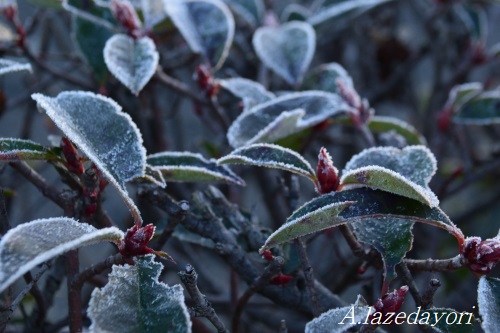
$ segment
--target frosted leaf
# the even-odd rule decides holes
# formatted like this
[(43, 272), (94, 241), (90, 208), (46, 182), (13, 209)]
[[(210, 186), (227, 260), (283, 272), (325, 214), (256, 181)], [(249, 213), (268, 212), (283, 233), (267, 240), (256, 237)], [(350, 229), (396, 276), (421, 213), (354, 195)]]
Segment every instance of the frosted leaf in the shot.
[[(97, 5), (105, 7), (109, 7), (112, 0), (93, 0)], [(136, 9), (140, 9), (141, 8), (142, 0), (128, 0), (132, 6)]]
[(371, 307), (367, 306), (361, 306), (354, 304), (355, 305), (332, 309), (323, 313), (318, 317), (307, 323), (305, 329), (305, 333), (342, 333), (359, 325), (359, 323), (364, 323), (369, 316), (369, 312), (371, 311)]
[(320, 196), (310, 201), (299, 208), (287, 219), (286, 223), (273, 233), (266, 241), (261, 251), (291, 239), (306, 235), (310, 233), (344, 224), (358, 222), (364, 220), (376, 218), (389, 222), (396, 218), (425, 223), (443, 228), (453, 234), (460, 232), (439, 208), (432, 208), (418, 201), (405, 197), (382, 191), (365, 188), (359, 188), (338, 192), (334, 192)]
[(340, 186), (353, 185), (362, 185), (378, 189), (400, 195), (420, 201), (432, 207), (436, 207), (439, 205), (439, 201), (433, 192), (409, 180), (398, 173), (386, 168), (378, 166), (365, 166), (367, 167), (358, 168), (350, 171), (344, 172), (340, 182)]
[(116, 242), (123, 238), (123, 232), (114, 227), (106, 228), (99, 230), (85, 223), (81, 223), (69, 218), (62, 217), (56, 218), (41, 219), (22, 224), (10, 230), (4, 235), (0, 241), (0, 293), (15, 281), (33, 268), (42, 263), (71, 250), (98, 242), (103, 241), (109, 241)]
[(255, 51), (262, 62), (291, 85), (296, 85), (301, 82), (304, 74), (307, 70), (314, 55), (316, 44), (316, 35), (314, 30), (310, 24), (304, 22), (294, 21), (282, 25), (278, 27), (260, 27), (255, 32), (252, 41)]
[(254, 27), (259, 25), (264, 15), (264, 11), (265, 9), (264, 5), (263, 0), (224, 0), (234, 12), (242, 18), (249, 24)]
[(373, 116), (369, 121), (367, 125), (370, 130), (375, 133), (381, 133), (385, 132), (394, 131), (405, 139), (408, 144), (413, 145), (425, 145), (427, 144), (426, 140), (413, 126), (408, 123), (401, 120), (393, 117), (379, 116)]
[[(28, 63), (21, 63), (19, 62), (6, 59), (0, 59), (0, 76), (9, 73), (23, 71), (27, 71), (32, 72), (32, 68), (30, 64)], [(2, 8), (2, 6), (0, 3), (0, 8)]]
[(113, 31), (115, 28), (114, 24), (116, 21), (110, 16), (103, 13), (110, 14), (109, 8), (102, 8), (96, 12), (94, 10), (94, 6), (82, 6), (82, 3), (80, 1), (70, 0), (62, 0), (62, 7), (66, 10), (72, 14), (77, 17)]
[(193, 52), (201, 54), (206, 58), (215, 69), (220, 68), (227, 57), (234, 37), (235, 27), (234, 19), (231, 13), (225, 4), (218, 0), (164, 0), (165, 9)]
[(363, 9), (365, 10), (373, 7), (394, 0), (349, 0), (338, 3), (336, 3), (320, 10), (314, 15), (309, 18), (308, 22), (313, 25), (318, 25), (324, 22), (355, 10), (359, 9)]
[(279, 169), (295, 173), (306, 177), (315, 183), (317, 182), (315, 170), (311, 166), (301, 155), (294, 151), (277, 145), (269, 144), (253, 144), (235, 150), (228, 155), (221, 158), (216, 162), (219, 164), (242, 164)]
[(246, 111), (252, 107), (258, 104), (264, 103), (275, 98), (274, 94), (266, 90), (264, 86), (257, 82), (250, 80), (242, 78), (232, 78), (228, 79), (220, 80), (217, 81), (223, 88), (227, 90), (232, 94), (242, 99), (244, 104), (244, 110)]
[(453, 118), (453, 122), (474, 125), (479, 125), (500, 124), (500, 93), (499, 89), (494, 91), (490, 91), (484, 92), (466, 102), (458, 109)]
[(92, 323), (89, 329), (91, 333), (113, 333), (117, 332), (124, 333), (190, 333), (192, 326), (187, 308), (184, 302), (183, 288), (178, 284), (171, 287), (162, 282), (158, 281), (163, 265), (154, 261), (154, 255), (148, 255), (134, 258), (135, 265), (113, 266), (112, 271), (109, 275), (109, 282), (102, 289), (96, 288), (92, 293), (88, 313)]
[(104, 56), (104, 60), (110, 72), (122, 83), (136, 95), (140, 92), (153, 76), (159, 63), (159, 56), (154, 43), (149, 37), (142, 37), (138, 39), (134, 39), (126, 35), (120, 34), (116, 34), (107, 41), (103, 52)]
[(306, 21), (309, 16), (311, 16), (312, 13), (309, 8), (306, 7), (298, 4), (292, 3), (286, 6), (283, 10), (280, 16), (280, 21), (282, 22), (297, 21)]
[(480, 94), (483, 90), (483, 84), (478, 82), (471, 82), (473, 83), (468, 83), (455, 86), (450, 92), (448, 97), (447, 104), (455, 111), (459, 110), (464, 104)]
[(478, 299), (479, 313), (482, 318), (482, 327), (486, 333), (494, 333), (498, 332), (498, 326), (500, 322), (500, 279), (483, 276), (479, 281), (478, 290)]
[(419, 310), (409, 313), (408, 316), (415, 314), (411, 317), (407, 317), (407, 322), (412, 322), (416, 317), (420, 321), (427, 323), (426, 327), (432, 327), (433, 332), (442, 333), (475, 333), (480, 332), (480, 328), (476, 327), (476, 323), (473, 314), (464, 310), (463, 314), (455, 309), (445, 308), (430, 308), (430, 309), (419, 311)]
[(145, 172), (144, 176), (137, 178), (139, 179), (143, 179), (156, 185), (160, 187), (165, 188), (167, 184), (166, 184), (165, 180), (161, 171), (149, 165), (146, 165)]
[(141, 0), (141, 6), (142, 14), (144, 18), (144, 24), (146, 29), (151, 29), (157, 24), (163, 21), (167, 16), (167, 14), (164, 7), (163, 0)]
[(103, 174), (118, 190), (133, 214), (138, 224), (141, 220), (138, 209), (129, 196), (125, 187), (125, 182), (144, 175), (145, 169), (146, 152), (142, 144), (142, 137), (137, 127), (133, 122), (128, 114), (124, 113), (116, 102), (109, 98), (89, 92), (74, 91), (60, 93), (55, 99), (39, 94), (33, 94), (32, 98), (38, 103), (38, 107), (44, 111), (61, 130), (99, 169)]
[(17, 6), (17, 1), (15, 0), (0, 0), (0, 9), (1, 9), (12, 6)]
[(214, 159), (207, 160), (200, 154), (188, 152), (162, 152), (147, 156), (147, 163), (155, 169), (161, 171), (166, 181), (187, 182), (214, 181), (222, 181), (242, 186), (246, 185), (244, 181), (225, 166), (219, 166)]
[(338, 95), (319, 91), (304, 91), (306, 92), (291, 93), (287, 94), (258, 105), (241, 114), (233, 123), (229, 128), (227, 136), (229, 142), (232, 147), (238, 147), (259, 142), (272, 142), (313, 126), (331, 117), (353, 111)]
[(41, 145), (32, 141), (28, 140), (19, 139), (13, 138), (0, 138), (0, 160), (14, 161), (21, 160), (46, 160), (55, 158), (55, 156), (47, 149)]
[(325, 91), (333, 93), (338, 93), (338, 89), (337, 80), (342, 80), (345, 85), (350, 88), (354, 89), (354, 84), (351, 77), (347, 72), (340, 64), (336, 63), (327, 63), (319, 66), (312, 70), (306, 77), (303, 84), (303, 88), (309, 90), (318, 90)]

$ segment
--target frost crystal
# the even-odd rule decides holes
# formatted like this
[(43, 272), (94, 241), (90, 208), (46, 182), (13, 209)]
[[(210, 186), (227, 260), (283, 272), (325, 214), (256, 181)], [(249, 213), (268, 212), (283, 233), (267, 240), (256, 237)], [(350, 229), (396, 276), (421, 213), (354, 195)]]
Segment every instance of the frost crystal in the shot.
[[(25, 64), (10, 60), (6, 59), (0, 59), (0, 76), (8, 73), (22, 71), (27, 71), (32, 72), (32, 68), (30, 64)], [(0, 9), (2, 7), (1, 3), (0, 5)]]

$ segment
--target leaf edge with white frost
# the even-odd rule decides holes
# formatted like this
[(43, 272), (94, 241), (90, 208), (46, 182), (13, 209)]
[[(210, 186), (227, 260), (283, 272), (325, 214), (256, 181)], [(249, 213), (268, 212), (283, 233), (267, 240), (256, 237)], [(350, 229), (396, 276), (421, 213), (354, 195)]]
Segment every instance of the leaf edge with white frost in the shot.
[(370, 8), (393, 0), (355, 0), (353, 1), (347, 1), (339, 3), (335, 3), (329, 7), (324, 9), (318, 14), (311, 16), (307, 21), (314, 26), (318, 25), (338, 16), (361, 7), (366, 7)]
[[(491, 278), (486, 276), (482, 276), (479, 281), (478, 288), (478, 299), (479, 313), (482, 317), (482, 321), (481, 325), (486, 333), (493, 333), (497, 332), (498, 323), (500, 320), (500, 298), (497, 292), (495, 296), (491, 290), (492, 282), (495, 284), (495, 288), (500, 292), (500, 279), (496, 278)], [(492, 309), (492, 305), (497, 307)]]
[(375, 133), (385, 131), (381, 126), (392, 126), (391, 130), (393, 130), (404, 138), (409, 145), (427, 145), (427, 141), (423, 135), (417, 131), (417, 129), (410, 124), (406, 122), (396, 118), (387, 116), (373, 116), (367, 123), (368, 128)]
[[(332, 327), (331, 323), (326, 324), (329, 333), (342, 333), (353, 327), (358, 326), (360, 322), (367, 319), (372, 307), (366, 305), (362, 306), (358, 304), (352, 304), (354, 305), (338, 308), (334, 308), (322, 313), (320, 316), (315, 318), (306, 324), (305, 333), (324, 333), (324, 327), (316, 328), (312, 326), (317, 325), (321, 325), (323, 321), (334, 321), (333, 325), (339, 325), (339, 327)], [(341, 315), (338, 319), (335, 315)], [(352, 316), (348, 315), (352, 312)], [(346, 323), (343, 322), (347, 319)]]
[[(40, 224), (48, 223), (52, 224), (57, 223), (61, 223), (68, 228), (72, 223), (72, 227), (86, 228), (89, 233), (84, 234), (79, 237), (57, 246), (36, 256), (19, 267), (16, 272), (0, 283), (0, 293), (13, 283), (25, 273), (40, 264), (73, 249), (81, 247), (102, 241), (118, 242), (122, 239), (124, 235), (122, 231), (115, 227), (111, 227), (102, 229), (97, 229), (90, 225), (65, 217), (53, 218), (39, 219), (21, 224), (10, 230), (4, 235), (0, 241), (0, 256), (8, 244), (6, 243), (9, 239), (24, 229), (35, 226), (37, 231), (41, 233)], [(3, 258), (0, 258), (0, 269), (4, 265)]]
[(27, 71), (31, 73), (33, 72), (31, 64), (27, 63), (21, 63), (7, 59), (0, 59), (0, 76), (10, 73), (23, 71)]
[[(0, 138), (0, 160), (7, 161), (32, 160), (47, 160), (55, 158), (48, 149), (41, 145), (31, 140), (22, 139), (14, 138)], [(30, 145), (32, 149), (28, 149), (27, 147), (20, 147), (17, 149), (10, 149), (6, 150), (3, 148), (4, 144), (9, 142), (15, 145), (16, 143), (21, 144)]]

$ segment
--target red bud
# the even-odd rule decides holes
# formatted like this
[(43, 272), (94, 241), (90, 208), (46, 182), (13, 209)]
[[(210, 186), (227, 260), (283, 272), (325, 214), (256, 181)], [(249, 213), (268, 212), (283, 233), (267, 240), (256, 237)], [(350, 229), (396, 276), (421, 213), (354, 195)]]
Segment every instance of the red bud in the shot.
[[(377, 300), (373, 307), (375, 311), (368, 320), (370, 323), (375, 317), (379, 318), (379, 322), (384, 322), (386, 325), (386, 319), (391, 319), (386, 317), (389, 312), (393, 313), (398, 312), (402, 305), (404, 301), (406, 295), (409, 289), (407, 286), (402, 286), (402, 287), (384, 295), (382, 298)], [(376, 316), (375, 313), (381, 313), (382, 315), (382, 319), (380, 316)], [(389, 323), (388, 324), (392, 323), (392, 321)]]
[(82, 163), (82, 159), (79, 155), (77, 150), (71, 142), (70, 140), (65, 137), (63, 137), (61, 141), (61, 147), (66, 160), (66, 166), (69, 171), (75, 174), (80, 175), (84, 173), (84, 168)]
[(328, 193), (334, 191), (338, 188), (339, 184), (338, 170), (334, 167), (330, 156), (325, 148), (321, 148), (320, 152), (318, 156), (317, 173), (318, 182), (317, 187), (317, 191), (321, 194)]
[(444, 108), (443, 110), (438, 113), (437, 118), (438, 126), (439, 130), (443, 132), (447, 132), (449, 128), (451, 123), (451, 119), (453, 115), (453, 112), (451, 108)]
[(266, 260), (268, 261), (272, 261), (273, 257), (272, 252), (268, 250), (264, 250), (262, 253), (262, 257)]
[(127, 32), (130, 35), (135, 38), (139, 37), (141, 34), (141, 22), (134, 8), (129, 1), (117, 0), (112, 0), (110, 5), (110, 9), (113, 15), (120, 24)]
[(152, 238), (155, 231), (155, 227), (152, 223), (143, 227), (139, 227), (135, 224), (132, 228), (128, 229), (123, 240), (120, 244), (119, 248), (119, 252), (125, 257), (129, 257), (148, 254), (151, 253), (155, 253), (155, 251), (147, 246), (149, 242)]
[(500, 262), (500, 238), (496, 237), (491, 239), (487, 239), (483, 241), (478, 237), (470, 237), (465, 240), (465, 244), (461, 255), (465, 260), (466, 264), (471, 271), (478, 274), (486, 274), (490, 273), (494, 266)]
[(284, 275), (284, 274), (280, 272), (280, 273), (272, 278), (271, 281), (272, 284), (275, 285), (285, 286), (289, 281), (293, 279), (293, 277), (289, 275)]
[(199, 88), (204, 91), (207, 97), (212, 97), (216, 95), (220, 89), (220, 85), (215, 81), (211, 72), (209, 68), (206, 65), (200, 64), (195, 67), (195, 77), (197, 80)]

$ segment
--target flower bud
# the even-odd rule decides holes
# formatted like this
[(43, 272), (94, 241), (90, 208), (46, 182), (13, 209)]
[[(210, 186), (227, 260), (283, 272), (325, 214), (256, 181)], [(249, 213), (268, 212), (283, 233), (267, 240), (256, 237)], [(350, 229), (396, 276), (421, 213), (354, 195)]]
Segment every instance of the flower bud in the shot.
[(128, 229), (123, 240), (119, 246), (119, 252), (125, 257), (129, 257), (148, 254), (151, 253), (155, 253), (155, 251), (147, 246), (149, 242), (152, 238), (155, 231), (155, 227), (152, 223), (143, 227), (135, 225), (133, 227)]
[(375, 310), (384, 314), (391, 312), (397, 312), (403, 304), (405, 297), (409, 289), (408, 286), (402, 286), (402, 287), (393, 291), (394, 292), (387, 293), (380, 299), (376, 302), (374, 306)]
[(141, 23), (135, 10), (129, 1), (117, 0), (112, 0), (110, 5), (110, 9), (113, 15), (120, 24), (127, 32), (130, 35), (135, 38), (140, 36), (141, 27)]
[(323, 194), (335, 191), (338, 187), (340, 181), (338, 175), (338, 171), (333, 165), (332, 159), (328, 153), (325, 148), (321, 148), (320, 152), (318, 156), (317, 173), (318, 182), (317, 185), (317, 189), (318, 193)]
[(293, 279), (293, 277), (289, 275), (286, 275), (280, 272), (280, 273), (272, 278), (271, 281), (272, 284), (275, 285), (285, 286), (289, 281)]
[(496, 237), (491, 239), (487, 239), (483, 241), (478, 237), (470, 237), (465, 240), (465, 244), (461, 255), (464, 259), (466, 264), (472, 272), (479, 274), (486, 274), (490, 273), (494, 266), (500, 262), (500, 238)]
[(63, 137), (61, 141), (61, 148), (66, 160), (66, 166), (69, 171), (75, 174), (79, 175), (83, 174), (84, 170), (82, 159), (79, 155), (77, 150), (71, 142), (70, 140), (65, 137)]

